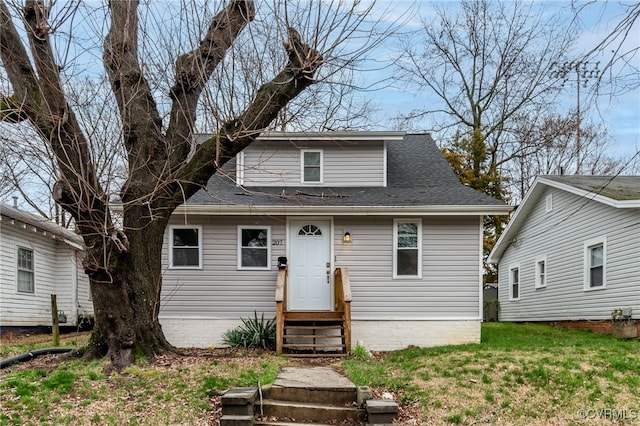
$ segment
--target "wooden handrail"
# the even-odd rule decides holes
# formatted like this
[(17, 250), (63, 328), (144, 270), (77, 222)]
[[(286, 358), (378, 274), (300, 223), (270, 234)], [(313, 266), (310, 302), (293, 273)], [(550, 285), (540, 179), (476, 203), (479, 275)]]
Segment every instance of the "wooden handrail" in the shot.
[(276, 350), (277, 354), (282, 354), (282, 349), (284, 333), (284, 314), (286, 302), (287, 273), (287, 269), (279, 269), (277, 276), (275, 297), (276, 305)]
[(287, 270), (285, 269), (279, 269), (278, 271), (276, 285), (275, 302), (283, 302), (285, 293), (286, 284), (286, 280)]
[(347, 267), (340, 267), (335, 269), (334, 275), (335, 297), (335, 307), (337, 311), (343, 312), (344, 316), (344, 325), (345, 343), (347, 354), (351, 349), (351, 307), (352, 295), (349, 276)]

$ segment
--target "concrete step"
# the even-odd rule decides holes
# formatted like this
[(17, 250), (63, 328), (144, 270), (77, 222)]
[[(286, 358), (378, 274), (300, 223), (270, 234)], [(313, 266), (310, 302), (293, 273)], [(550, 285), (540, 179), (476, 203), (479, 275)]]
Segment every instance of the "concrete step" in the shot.
[(263, 398), (275, 400), (303, 402), (318, 403), (340, 406), (345, 406), (357, 400), (357, 388), (349, 379), (328, 367), (299, 368), (293, 367), (286, 367), (281, 370), (273, 384), (262, 389)]
[(330, 405), (318, 403), (287, 401), (266, 399), (262, 401), (261, 411), (266, 416), (272, 416), (278, 418), (292, 418), (304, 422), (351, 421), (355, 422), (364, 421), (366, 414), (365, 409), (358, 409), (353, 407)]
[[(335, 424), (319, 423), (316, 422), (312, 423), (287, 422), (285, 421), (268, 421), (254, 420), (253, 425), (272, 426), (302, 426), (306, 425), (307, 426), (311, 425), (318, 426), (335, 426)], [(363, 422), (354, 422), (353, 425), (363, 425)]]

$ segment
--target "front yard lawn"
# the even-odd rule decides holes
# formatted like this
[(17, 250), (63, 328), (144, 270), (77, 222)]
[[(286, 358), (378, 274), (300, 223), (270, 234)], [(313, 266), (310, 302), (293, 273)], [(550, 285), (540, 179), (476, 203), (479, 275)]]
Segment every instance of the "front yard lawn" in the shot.
[[(414, 348), (388, 353), (376, 353), (369, 359), (364, 354), (344, 360), (332, 359), (304, 361), (276, 356), (271, 353), (229, 350), (196, 350), (188, 357), (164, 356), (149, 362), (141, 361), (119, 374), (104, 375), (102, 361), (84, 362), (47, 356), (3, 370), (0, 380), (0, 425), (24, 424), (115, 425), (153, 425), (162, 424), (201, 425), (218, 424), (220, 392), (232, 386), (244, 386), (271, 383), (282, 366), (308, 363), (330, 365), (345, 372), (357, 385), (370, 385), (376, 393), (391, 392), (402, 406), (401, 424), (447, 425), (452, 424), (561, 425), (640, 424), (640, 340), (622, 341), (609, 336), (544, 326), (503, 323), (488, 323), (482, 325), (482, 343), (434, 348)], [(16, 339), (2, 344), (3, 359), (20, 350)]]

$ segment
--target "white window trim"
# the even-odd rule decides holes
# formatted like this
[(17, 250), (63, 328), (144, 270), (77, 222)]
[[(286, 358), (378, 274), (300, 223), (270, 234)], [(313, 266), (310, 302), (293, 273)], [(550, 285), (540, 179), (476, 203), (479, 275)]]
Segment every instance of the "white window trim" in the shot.
[[(417, 218), (410, 218), (406, 219), (394, 219), (393, 224), (393, 279), (422, 279), (423, 248), (422, 250), (422, 220)], [(397, 230), (400, 223), (415, 223), (418, 225), (417, 230), (417, 246), (418, 252), (417, 275), (397, 275), (397, 268), (398, 234)]]
[[(188, 270), (203, 269), (203, 237), (202, 226), (198, 225), (170, 225), (169, 230), (169, 269), (177, 269)], [(198, 229), (198, 266), (173, 266), (173, 248), (174, 250), (173, 242), (173, 229)]]
[[(322, 149), (300, 149), (300, 182), (306, 184), (319, 185), (324, 183), (324, 157)], [(304, 174), (305, 166), (304, 161), (305, 153), (311, 153), (316, 152), (320, 153), (320, 177), (319, 181), (305, 181)]]
[[(264, 225), (238, 225), (237, 230), (237, 270), (271, 270), (271, 227)], [(242, 229), (267, 229), (267, 263), (266, 267), (250, 267), (242, 266)]]
[[(521, 270), (519, 262), (518, 264), (514, 264), (509, 266), (508, 270), (509, 282), (509, 300), (514, 301), (520, 300), (522, 293), (522, 275)], [(517, 269), (518, 271), (518, 296), (516, 297), (513, 296), (513, 271)]]
[(553, 209), (553, 194), (551, 193), (549, 194), (547, 194), (545, 198), (545, 210), (547, 213), (552, 211)]
[[(548, 280), (548, 268), (547, 255), (535, 259), (535, 288), (538, 289), (542, 288), (546, 288)], [(540, 277), (540, 273), (539, 266), (541, 262), (544, 262), (545, 267), (544, 276), (544, 283), (541, 282)]]
[[(600, 236), (588, 240), (584, 242), (583, 256), (583, 263), (584, 291), (598, 291), (606, 288), (607, 284), (607, 240), (606, 236)], [(602, 286), (591, 287), (590, 282), (591, 260), (590, 256), (592, 248), (599, 245), (602, 245), (603, 251), (603, 257), (602, 261), (603, 269), (603, 274), (602, 278), (603, 284)]]
[[(15, 287), (16, 293), (23, 295), (36, 295), (36, 254), (35, 250), (31, 247), (27, 247), (20, 245), (15, 245), (15, 251), (16, 259), (15, 257), (16, 279), (16, 285)], [(18, 256), (19, 249), (31, 251), (32, 257), (32, 264), (33, 268), (32, 272), (33, 280), (33, 291), (25, 291), (19, 289), (19, 275), (18, 271), (20, 271), (19, 264), (19, 254)]]

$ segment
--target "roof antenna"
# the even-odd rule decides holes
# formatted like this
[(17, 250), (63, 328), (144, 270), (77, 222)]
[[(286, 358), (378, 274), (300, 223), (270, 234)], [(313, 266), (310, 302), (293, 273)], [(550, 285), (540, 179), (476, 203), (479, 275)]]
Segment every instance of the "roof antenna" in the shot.
[(18, 207), (18, 203), (17, 205), (18, 200), (18, 196), (12, 196), (13, 202), (13, 207), (17, 209)]

